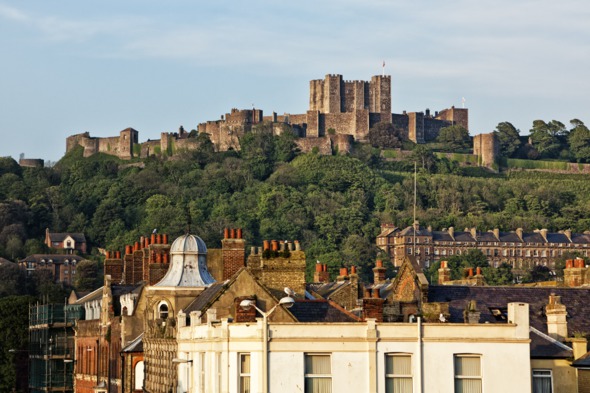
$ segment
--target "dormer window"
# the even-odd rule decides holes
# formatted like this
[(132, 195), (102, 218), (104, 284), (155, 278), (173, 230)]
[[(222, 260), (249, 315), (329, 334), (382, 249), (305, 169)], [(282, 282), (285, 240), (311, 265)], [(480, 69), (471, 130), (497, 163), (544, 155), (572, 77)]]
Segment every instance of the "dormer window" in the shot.
[(66, 243), (66, 247), (68, 248), (72, 248), (72, 243), (69, 239)]

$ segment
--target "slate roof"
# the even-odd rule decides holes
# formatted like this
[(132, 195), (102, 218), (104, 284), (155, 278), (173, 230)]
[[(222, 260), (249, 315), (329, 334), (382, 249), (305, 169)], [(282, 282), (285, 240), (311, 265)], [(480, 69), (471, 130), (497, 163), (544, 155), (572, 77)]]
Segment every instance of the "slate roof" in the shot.
[(212, 284), (208, 287), (193, 300), (186, 308), (183, 312), (187, 314), (194, 311), (202, 311), (211, 303), (218, 298), (218, 296), (222, 294), (225, 288), (227, 281), (222, 283), (217, 282)]
[(28, 256), (19, 262), (33, 262), (38, 263), (43, 261), (47, 263), (50, 259), (54, 263), (63, 264), (66, 260), (70, 262), (74, 261), (79, 262), (86, 259), (76, 255), (66, 254), (34, 254)]
[[(542, 235), (540, 229), (532, 232), (522, 232), (522, 240), (516, 232), (499, 232), (499, 237), (497, 238), (493, 231), (479, 231), (476, 233), (478, 242), (495, 242), (552, 244), (590, 244), (590, 232), (580, 233), (571, 233), (571, 241), (564, 232), (546, 232), (547, 241)], [(455, 241), (460, 242), (476, 242), (468, 228), (463, 231), (454, 231), (452, 237), (447, 230), (436, 231), (421, 228), (417, 231), (417, 235), (424, 236), (432, 236), (433, 241), (451, 242)], [(412, 236), (414, 232), (413, 226), (409, 226), (403, 229), (397, 228), (385, 228), (378, 237), (397, 236), (395, 237), (408, 236)]]
[(334, 293), (345, 286), (351, 283), (348, 281), (334, 281), (336, 282), (318, 283), (311, 283), (305, 284), (309, 292), (315, 293), (323, 298), (327, 298)]
[(354, 315), (330, 300), (319, 299), (317, 300), (297, 300), (289, 310), (296, 318), (300, 322), (326, 322), (330, 323), (337, 322), (358, 322), (361, 320)]
[(49, 233), (49, 237), (52, 242), (62, 242), (69, 236), (77, 242), (82, 243), (86, 243), (86, 239), (84, 234), (82, 233)]
[(568, 336), (572, 336), (574, 332), (582, 332), (590, 330), (590, 288), (526, 287), (479, 287), (457, 286), (436, 286), (430, 285), (428, 291), (428, 302), (449, 302), (450, 322), (463, 322), (463, 311), (469, 300), (476, 300), (478, 309), (481, 313), (480, 322), (483, 323), (487, 322), (496, 323), (500, 321), (492, 314), (492, 309), (505, 310), (509, 302), (524, 302), (529, 304), (530, 320), (530, 325), (543, 333), (547, 333), (547, 325), (545, 311), (545, 307), (548, 303), (550, 294), (554, 293), (561, 297), (561, 303), (566, 306), (567, 314)]
[(143, 352), (143, 337), (144, 333), (142, 333), (136, 338), (128, 343), (129, 344), (120, 351), (128, 353), (137, 352)]
[(587, 368), (590, 367), (590, 351), (572, 363), (572, 366), (575, 367)]
[(540, 358), (547, 359), (551, 358), (560, 359), (573, 357), (573, 350), (567, 346), (532, 327), (531, 327), (529, 336), (531, 340), (530, 346), (531, 348), (531, 358), (540, 359)]

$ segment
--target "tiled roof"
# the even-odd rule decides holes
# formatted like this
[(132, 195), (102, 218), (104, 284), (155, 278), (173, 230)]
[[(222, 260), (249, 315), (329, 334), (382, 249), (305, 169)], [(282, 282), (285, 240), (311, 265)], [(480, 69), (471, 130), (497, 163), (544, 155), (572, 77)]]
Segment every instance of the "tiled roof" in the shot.
[[(434, 231), (433, 233), (432, 231), (433, 240), (436, 241), (454, 241), (453, 237), (451, 237), (449, 233), (445, 231), (445, 232), (438, 231)], [(457, 234), (453, 235), (455, 236), (459, 235)]]
[(500, 239), (496, 238), (495, 234), (491, 232), (482, 232), (478, 233), (478, 241), (493, 242), (498, 242), (499, 240)]
[(476, 242), (474, 238), (472, 236), (470, 232), (455, 232), (454, 236), (456, 241), (467, 242), (471, 242), (475, 243)]
[(570, 241), (566, 235), (562, 233), (547, 233), (547, 241), (550, 243), (570, 243)]
[(69, 236), (77, 242), (84, 243), (86, 242), (85, 235), (82, 233), (49, 233), (49, 237), (52, 242), (62, 242)]
[(353, 314), (347, 311), (332, 301), (321, 299), (317, 300), (297, 300), (289, 310), (299, 322), (357, 322), (361, 320)]
[(478, 287), (456, 286), (431, 286), (428, 291), (428, 302), (449, 302), (450, 322), (463, 322), (463, 311), (470, 300), (476, 300), (478, 309), (481, 313), (480, 323), (499, 321), (492, 313), (493, 309), (504, 310), (509, 302), (524, 302), (529, 304), (530, 320), (530, 325), (543, 333), (547, 333), (547, 325), (545, 311), (545, 307), (548, 303), (550, 294), (554, 293), (561, 297), (561, 303), (566, 306), (567, 318), (568, 336), (572, 336), (574, 332), (588, 331), (590, 327), (590, 288), (526, 287)]

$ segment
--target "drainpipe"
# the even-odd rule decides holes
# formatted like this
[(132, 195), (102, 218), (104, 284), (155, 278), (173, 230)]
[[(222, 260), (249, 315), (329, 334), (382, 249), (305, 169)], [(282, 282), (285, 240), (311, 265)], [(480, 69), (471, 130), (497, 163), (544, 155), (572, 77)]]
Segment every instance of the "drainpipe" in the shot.
[(419, 393), (423, 393), (423, 348), (422, 325), (422, 321), (420, 315), (417, 318), (417, 323), (418, 345), (417, 351), (418, 361), (418, 376), (417, 380), (418, 386), (417, 390)]

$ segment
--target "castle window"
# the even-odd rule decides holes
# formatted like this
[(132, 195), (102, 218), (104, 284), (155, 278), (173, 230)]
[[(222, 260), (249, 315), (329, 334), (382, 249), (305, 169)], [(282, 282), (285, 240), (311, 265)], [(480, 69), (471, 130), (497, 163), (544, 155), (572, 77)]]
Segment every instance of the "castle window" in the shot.
[(169, 308), (168, 310), (168, 305), (165, 303), (161, 303), (159, 306), (159, 318), (165, 320), (168, 318)]

